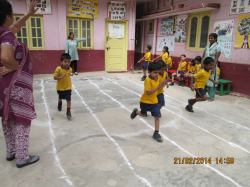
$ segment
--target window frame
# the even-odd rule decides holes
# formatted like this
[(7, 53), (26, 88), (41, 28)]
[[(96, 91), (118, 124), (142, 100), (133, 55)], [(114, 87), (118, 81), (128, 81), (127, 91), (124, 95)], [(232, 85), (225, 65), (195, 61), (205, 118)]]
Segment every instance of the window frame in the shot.
[[(16, 35), (15, 33), (16, 38), (22, 38), (20, 39), (27, 38), (27, 45), (28, 43), (27, 48), (28, 46), (29, 50), (45, 50), (44, 33), (44, 29), (43, 16), (35, 15), (33, 16), (31, 16), (26, 22), (26, 31), (27, 37), (22, 37), (24, 36), (18, 37), (16, 32)], [(40, 18), (41, 28), (41, 35), (42, 43), (42, 47), (33, 47), (33, 45), (32, 41), (33, 37), (31, 35), (32, 31), (31, 22), (31, 18)], [(16, 18), (19, 17), (21, 18), (23, 15), (19, 14), (15, 14), (13, 15), (14, 17), (14, 21), (16, 21)], [(37, 28), (36, 26), (35, 28)]]
[[(189, 14), (188, 23), (189, 21), (188, 25), (187, 42), (187, 46), (185, 47), (189, 50), (196, 51), (204, 51), (205, 48), (201, 48), (200, 45), (200, 41), (202, 25), (202, 18), (206, 16), (210, 17), (209, 18), (208, 35), (207, 40), (208, 42), (209, 36), (210, 27), (211, 21), (211, 11), (207, 11), (209, 12), (202, 12), (191, 14)], [(196, 38), (195, 47), (190, 47), (190, 41), (191, 25), (191, 21), (193, 17), (197, 17), (198, 19), (197, 23)]]
[[(148, 23), (148, 34), (154, 34), (154, 18), (152, 21), (151, 19)], [(152, 30), (150, 30), (150, 23), (152, 23)]]
[(68, 41), (69, 31), (69, 20), (77, 20), (78, 24), (78, 38), (75, 39), (83, 38), (82, 35), (82, 20), (89, 21), (90, 21), (91, 42), (91, 46), (89, 47), (84, 47), (82, 46), (82, 42), (79, 42), (78, 45), (77, 49), (80, 50), (90, 50), (94, 49), (93, 31), (94, 29), (93, 24), (93, 20), (91, 19), (78, 18), (72, 17), (67, 17), (66, 21), (67, 31), (67, 39)]

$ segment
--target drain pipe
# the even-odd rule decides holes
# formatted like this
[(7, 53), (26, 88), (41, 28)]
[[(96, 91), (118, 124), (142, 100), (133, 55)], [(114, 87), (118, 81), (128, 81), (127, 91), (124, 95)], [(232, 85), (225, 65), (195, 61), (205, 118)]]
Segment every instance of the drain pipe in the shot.
[[(131, 4), (132, 14), (132, 28), (130, 29), (131, 31), (131, 40), (130, 44), (131, 52), (132, 50), (134, 46), (133, 46), (135, 41), (134, 35), (135, 27), (135, 8), (133, 4), (133, 0), (131, 0)], [(130, 69), (133, 74), (134, 72), (134, 70), (131, 62), (131, 69)], [(134, 63), (134, 58), (133, 61)], [(132, 42), (133, 40), (134, 42)]]

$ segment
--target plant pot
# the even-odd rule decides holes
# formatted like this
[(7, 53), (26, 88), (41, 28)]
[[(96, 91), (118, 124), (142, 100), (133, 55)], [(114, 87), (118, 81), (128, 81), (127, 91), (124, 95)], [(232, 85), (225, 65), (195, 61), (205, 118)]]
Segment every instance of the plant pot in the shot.
[(184, 4), (179, 4), (178, 6), (179, 8), (183, 8), (184, 6)]
[(171, 10), (174, 10), (174, 6), (171, 6)]

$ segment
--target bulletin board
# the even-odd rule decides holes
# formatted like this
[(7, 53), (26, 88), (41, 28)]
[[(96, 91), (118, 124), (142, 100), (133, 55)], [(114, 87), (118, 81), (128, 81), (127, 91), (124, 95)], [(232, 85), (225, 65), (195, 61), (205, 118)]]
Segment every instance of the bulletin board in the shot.
[[(51, 11), (51, 0), (36, 0), (37, 4), (36, 3), (36, 8), (38, 8), (38, 12), (37, 10), (36, 14), (49, 14), (53, 13)], [(27, 11), (28, 9), (29, 11), (30, 0), (26, 0)]]
[(231, 0), (230, 9), (230, 14), (236, 14), (249, 13), (250, 11), (250, 0)]
[(85, 1), (79, 0), (68, 0), (68, 16), (73, 17), (87, 18), (94, 19), (98, 19), (98, 12), (99, 0), (83, 0)]
[(168, 36), (164, 37), (157, 37), (157, 51), (162, 51), (163, 47), (166, 46), (169, 48), (169, 51), (174, 51), (175, 36)]

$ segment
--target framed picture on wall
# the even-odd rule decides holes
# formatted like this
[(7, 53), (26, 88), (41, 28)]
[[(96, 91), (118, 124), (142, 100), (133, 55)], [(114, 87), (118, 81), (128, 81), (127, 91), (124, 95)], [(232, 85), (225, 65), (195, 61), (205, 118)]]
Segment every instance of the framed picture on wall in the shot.
[(128, 4), (124, 3), (124, 7), (118, 7), (120, 8), (114, 7), (113, 6), (112, 8), (111, 3), (108, 3), (107, 7), (108, 5), (108, 16), (106, 17), (111, 18), (112, 14), (112, 13), (116, 12), (114, 13), (118, 12), (120, 17), (121, 13), (122, 14), (124, 19), (126, 19), (126, 9), (127, 5)]
[[(38, 12), (37, 10), (36, 14), (52, 14), (51, 7), (51, 0), (36, 0), (37, 3), (35, 8), (38, 8)], [(29, 8), (30, 2), (31, 2), (30, 0), (26, 0), (27, 11)]]

